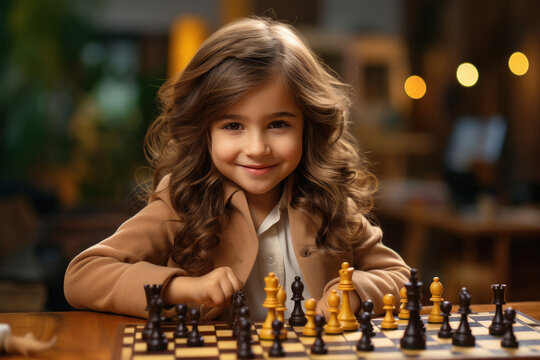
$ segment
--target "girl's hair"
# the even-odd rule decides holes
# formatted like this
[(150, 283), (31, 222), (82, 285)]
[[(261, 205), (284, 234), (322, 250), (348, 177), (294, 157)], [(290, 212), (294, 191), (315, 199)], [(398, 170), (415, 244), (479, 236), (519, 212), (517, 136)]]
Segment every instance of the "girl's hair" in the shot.
[(160, 89), (158, 95), (162, 106), (161, 113), (149, 129), (145, 139), (146, 153), (154, 170), (153, 180), (154, 188), (166, 174), (170, 174), (170, 199), (181, 220), (174, 241), (173, 259), (193, 275), (201, 275), (213, 269), (212, 252), (219, 243), (219, 235), (223, 221), (231, 209), (223, 198), (223, 177), (213, 165), (210, 154), (209, 125), (250, 90), (277, 74), (281, 77), (304, 114), (303, 154), (299, 165), (293, 173), (293, 186), (291, 206), (306, 213), (315, 213), (321, 217), (322, 223), (317, 235), (317, 247), (336, 255), (346, 251), (360, 239), (363, 230), (361, 214), (367, 214), (372, 206), (372, 195), (376, 188), (376, 179), (365, 170), (365, 160), (358, 152), (355, 142), (348, 129), (350, 99), (348, 86), (337, 80), (308, 48), (293, 28), (277, 21), (264, 18), (245, 18), (224, 26), (205, 41), (183, 72), (167, 81)]

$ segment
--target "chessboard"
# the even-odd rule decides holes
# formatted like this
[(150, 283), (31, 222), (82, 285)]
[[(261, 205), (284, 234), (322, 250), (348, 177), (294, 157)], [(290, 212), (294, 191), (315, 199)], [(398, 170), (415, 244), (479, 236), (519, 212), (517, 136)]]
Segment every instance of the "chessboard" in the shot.
[[(302, 327), (287, 327), (288, 337), (282, 344), (286, 354), (285, 359), (322, 359), (335, 360), (358, 359), (396, 359), (417, 358), (441, 359), (516, 358), (540, 358), (540, 322), (520, 312), (516, 312), (514, 331), (520, 347), (513, 349), (501, 347), (501, 337), (490, 336), (488, 328), (494, 316), (494, 312), (469, 313), (469, 323), (477, 344), (473, 347), (452, 346), (452, 339), (442, 339), (436, 336), (441, 324), (427, 324), (427, 315), (422, 315), (422, 319), (426, 326), (426, 350), (404, 350), (399, 347), (407, 322), (399, 319), (397, 330), (380, 330), (381, 318), (372, 319), (376, 335), (371, 339), (376, 350), (369, 352), (356, 352), (356, 345), (361, 335), (360, 331), (349, 332), (339, 335), (323, 335), (323, 339), (329, 349), (327, 355), (311, 355), (310, 349), (316, 337), (302, 336)], [(223, 322), (208, 322), (199, 324), (199, 330), (204, 338), (204, 347), (187, 347), (187, 339), (173, 339), (175, 324), (165, 322), (161, 325), (169, 341), (167, 350), (159, 352), (148, 352), (146, 343), (142, 338), (143, 324), (124, 324), (119, 327), (115, 342), (113, 360), (176, 360), (183, 359), (206, 360), (236, 360), (236, 340), (233, 336), (231, 326)], [(273, 341), (260, 340), (258, 334), (262, 327), (262, 323), (255, 323), (252, 327), (253, 349), (256, 359), (269, 359), (268, 351)], [(452, 314), (449, 319), (452, 327), (457, 329), (460, 319), (460, 314)]]

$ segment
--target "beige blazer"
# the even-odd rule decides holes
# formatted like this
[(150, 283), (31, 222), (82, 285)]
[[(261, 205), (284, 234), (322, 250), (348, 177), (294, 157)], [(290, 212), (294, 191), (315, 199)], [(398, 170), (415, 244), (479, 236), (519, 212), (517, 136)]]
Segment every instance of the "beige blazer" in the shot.
[[(159, 183), (157, 193), (141, 211), (121, 225), (113, 235), (79, 254), (70, 263), (65, 273), (64, 290), (66, 298), (74, 307), (143, 317), (147, 316), (144, 284), (168, 284), (173, 277), (186, 275), (186, 271), (170, 257), (174, 239), (175, 229), (179, 218), (171, 205), (168, 188), (169, 175)], [(409, 275), (409, 268), (398, 254), (383, 244), (381, 228), (373, 226), (363, 217), (365, 236), (359, 247), (352, 248), (341, 258), (325, 255), (316, 247), (315, 238), (319, 222), (316, 217), (307, 215), (289, 206), (288, 211), (293, 245), (304, 280), (311, 296), (319, 299), (339, 282), (339, 272), (342, 261), (348, 261), (355, 269), (353, 280), (356, 290), (361, 299), (372, 299), (376, 313), (382, 313), (382, 296), (391, 292), (399, 300), (399, 291)], [(235, 184), (229, 182), (224, 185), (224, 195), (235, 208), (232, 215), (224, 225), (214, 260), (214, 267), (229, 266), (244, 284), (247, 280), (258, 252), (258, 240), (245, 195)], [(217, 317), (227, 306), (222, 306), (212, 309), (201, 306), (202, 319), (208, 320)], [(286, 189), (287, 203), (290, 203), (291, 182), (287, 181)]]

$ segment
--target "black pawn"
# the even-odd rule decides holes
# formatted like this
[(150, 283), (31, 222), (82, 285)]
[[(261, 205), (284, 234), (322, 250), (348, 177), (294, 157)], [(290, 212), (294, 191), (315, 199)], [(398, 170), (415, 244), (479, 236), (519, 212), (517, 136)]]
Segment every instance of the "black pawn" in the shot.
[(237, 339), (237, 359), (251, 359), (255, 357), (251, 347), (251, 341), (252, 343), (251, 334), (251, 322), (248, 317), (243, 316), (238, 319), (239, 327), (239, 335)]
[(285, 353), (282, 346), (280, 336), (281, 330), (283, 326), (282, 322), (276, 319), (272, 323), (272, 327), (273, 331), (274, 341), (270, 349), (269, 350), (269, 356), (274, 357), (284, 357)]
[(150, 335), (146, 341), (147, 343), (147, 351), (163, 351), (167, 349), (168, 340), (166, 338), (161, 328), (160, 324), (160, 320), (154, 318), (154, 323), (152, 327), (152, 331)]
[(322, 338), (322, 335), (323, 327), (325, 323), (325, 318), (321, 315), (317, 314), (319, 315), (315, 315), (314, 322), (315, 323), (316, 337), (315, 341), (311, 348), (311, 353), (314, 354), (326, 354), (328, 351), (327, 347)]
[(174, 337), (177, 338), (185, 338), (187, 337), (189, 332), (187, 327), (185, 324), (186, 317), (187, 313), (187, 308), (186, 304), (178, 304), (175, 309), (177, 314), (178, 323), (176, 329), (174, 333)]
[(448, 301), (443, 301), (441, 304), (441, 309), (443, 317), (443, 322), (440, 329), (438, 333), (438, 337), (443, 338), (452, 338), (454, 332), (449, 322), (449, 317), (451, 312), (452, 304)]
[[(367, 324), (367, 326), (368, 334), (370, 338), (375, 336), (376, 334), (372, 325), (371, 320), (372, 319), (374, 315), (373, 310), (374, 305), (372, 301), (368, 299), (369, 300), (364, 301), (362, 306), (363, 310), (364, 313), (368, 313), (369, 318), (370, 320)], [(359, 315), (362, 316), (362, 314)]]
[(505, 319), (504, 321), (506, 329), (501, 341), (501, 346), (505, 348), (518, 348), (519, 344), (514, 334), (513, 329), (513, 325), (515, 322), (516, 311), (513, 308), (509, 307), (505, 309), (504, 314)]
[(204, 340), (198, 329), (198, 323), (200, 315), (200, 311), (197, 309), (191, 309), (190, 313), (192, 328), (188, 335), (187, 345), (193, 347), (199, 347), (204, 345)]
[(359, 351), (373, 351), (374, 349), (373, 343), (371, 342), (370, 329), (371, 318), (369, 315), (369, 313), (364, 311), (360, 316), (360, 319), (362, 335), (357, 344), (355, 348)]
[[(247, 341), (251, 344), (253, 340), (252, 341), (251, 332), (251, 328), (252, 322), (250, 318), (250, 312), (248, 306), (244, 306), (239, 310), (238, 314), (239, 318), (238, 319), (238, 333), (237, 338), (241, 338), (244, 337), (246, 341)], [(249, 325), (248, 331), (246, 332), (242, 332), (241, 323), (242, 319), (245, 319)]]
[(492, 303), (496, 305), (495, 314), (492, 321), (491, 325), (489, 327), (489, 335), (499, 336), (505, 334), (505, 328), (502, 307), (505, 303), (505, 296), (504, 296), (506, 285), (502, 284), (492, 284), (491, 287), (493, 291), (493, 299)]
[(460, 303), (460, 307), (458, 311), (461, 315), (460, 323), (458, 328), (455, 332), (452, 338), (452, 344), (458, 346), (462, 346), (471, 347), (475, 345), (475, 338), (472, 334), (468, 321), (468, 316), (471, 312), (470, 308), (471, 300), (471, 296), (465, 287), (463, 287), (460, 292), (459, 299)]
[(239, 321), (241, 308), (245, 306), (245, 302), (240, 293), (236, 292), (232, 299), (233, 317), (232, 327), (233, 329), (233, 336), (237, 338), (239, 331)]
[(303, 326), (307, 323), (307, 319), (301, 305), (302, 300), (304, 300), (303, 294), (304, 286), (301, 280), (300, 276), (295, 276), (295, 279), (291, 286), (291, 288), (293, 295), (290, 299), (294, 301), (294, 307), (291, 313), (289, 320), (289, 325), (294, 326)]

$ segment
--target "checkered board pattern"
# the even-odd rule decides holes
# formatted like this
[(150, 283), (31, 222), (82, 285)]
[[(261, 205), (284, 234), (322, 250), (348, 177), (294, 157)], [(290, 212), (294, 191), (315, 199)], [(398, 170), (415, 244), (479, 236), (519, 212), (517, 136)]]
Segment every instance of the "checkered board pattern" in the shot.
[[(519, 342), (519, 349), (501, 348), (501, 338), (489, 335), (488, 329), (493, 317), (493, 311), (469, 314), (469, 323), (472, 331), (476, 338), (476, 345), (472, 347), (459, 347), (451, 345), (451, 339), (441, 339), (436, 336), (441, 324), (427, 324), (427, 315), (422, 317), (426, 326), (426, 350), (401, 350), (400, 340), (406, 327), (406, 321), (400, 320), (398, 330), (380, 331), (381, 318), (373, 319), (376, 335), (371, 339), (376, 349), (372, 352), (356, 352), (356, 344), (362, 332), (347, 332), (341, 335), (324, 335), (323, 338), (328, 348), (328, 355), (311, 355), (310, 350), (315, 338), (302, 336), (302, 327), (287, 327), (288, 339), (282, 342), (286, 355), (285, 359), (326, 359), (330, 360), (361, 359), (404, 359), (408, 358), (433, 359), (479, 359), (508, 357), (515, 358), (540, 358), (540, 322), (539, 322), (517, 311), (514, 332)], [(199, 329), (205, 340), (203, 347), (188, 347), (185, 339), (174, 339), (172, 334), (176, 326), (172, 323), (164, 323), (162, 327), (169, 341), (168, 350), (161, 352), (147, 352), (146, 343), (141, 337), (144, 324), (125, 324), (120, 326), (116, 340), (113, 360), (178, 360), (183, 359), (206, 360), (236, 360), (236, 340), (229, 325), (225, 323), (216, 322), (200, 324)], [(256, 322), (252, 328), (253, 343), (252, 347), (256, 359), (267, 359), (272, 341), (259, 340), (258, 334), (263, 325)], [(455, 329), (459, 326), (460, 315), (455, 313), (450, 319), (451, 326)]]

